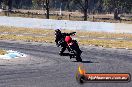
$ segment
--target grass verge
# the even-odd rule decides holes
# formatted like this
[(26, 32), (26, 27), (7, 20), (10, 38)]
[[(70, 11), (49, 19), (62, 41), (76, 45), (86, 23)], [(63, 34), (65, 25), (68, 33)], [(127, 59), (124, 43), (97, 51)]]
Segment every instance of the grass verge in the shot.
[[(90, 45), (106, 47), (111, 48), (125, 48), (132, 49), (132, 40), (124, 40), (126, 39), (130, 39), (132, 38), (132, 34), (120, 33), (114, 33), (98, 32), (88, 32), (80, 31), (76, 31), (77, 33), (75, 37), (77, 38), (78, 42), (82, 45)], [(28, 42), (41, 42), (54, 43), (54, 32), (53, 30), (41, 29), (36, 29), (22, 28), (10, 27), (0, 26), (0, 31), (1, 35), (0, 36), (0, 40), (20, 40)], [(121, 40), (111, 40), (111, 38), (124, 38)], [(61, 32), (73, 32), (69, 30), (68, 30), (64, 30)], [(102, 40), (95, 39), (97, 38), (106, 38), (104, 39), (100, 39)], [(25, 33), (31, 34), (33, 35), (24, 35)], [(41, 36), (35, 36), (35, 34), (39, 35)], [(88, 39), (90, 38), (95, 38), (93, 39)]]
[(109, 48), (119, 48), (132, 49), (132, 41), (123, 41), (119, 40), (121, 41), (117, 40), (119, 41), (115, 40), (79, 40), (80, 44), (87, 45), (99, 46)]

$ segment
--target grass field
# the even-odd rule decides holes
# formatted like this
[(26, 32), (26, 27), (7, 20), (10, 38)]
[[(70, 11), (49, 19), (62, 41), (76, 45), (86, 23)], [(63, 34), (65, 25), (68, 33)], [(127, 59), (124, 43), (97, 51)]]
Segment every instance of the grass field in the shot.
[[(97, 32), (75, 31), (77, 32), (75, 37), (79, 43), (79, 44), (84, 45), (91, 45), (105, 47), (112, 48), (110, 47), (115, 48), (127, 48), (132, 49), (132, 40), (124, 40), (126, 39), (130, 39), (132, 38), (132, 34), (118, 33), (111, 33), (101, 32)], [(20, 40), (28, 42), (41, 42), (54, 43), (54, 32), (53, 30), (43, 29), (38, 29), (22, 28), (10, 27), (0, 26), (0, 31), (1, 35), (0, 36), (0, 40)], [(62, 32), (71, 32), (73, 31), (67, 30), (62, 30)], [(115, 40), (112, 38), (124, 38), (121, 40)], [(98, 38), (105, 38), (100, 40)], [(31, 34), (29, 35), (24, 35), (26, 34)], [(90, 39), (91, 38), (93, 39)]]

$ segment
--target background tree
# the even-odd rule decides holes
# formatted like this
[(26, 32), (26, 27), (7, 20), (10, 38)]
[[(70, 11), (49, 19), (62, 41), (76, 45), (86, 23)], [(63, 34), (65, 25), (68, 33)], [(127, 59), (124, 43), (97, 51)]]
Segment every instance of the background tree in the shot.
[(87, 21), (87, 17), (88, 9), (88, 3), (91, 1), (89, 0), (73, 0), (73, 1), (80, 10), (81, 8), (81, 10), (84, 14), (84, 21)]
[[(83, 13), (84, 15), (84, 20), (88, 20), (87, 19), (88, 14), (101, 13), (115, 13), (115, 19), (116, 17), (119, 13), (123, 14), (121, 13), (132, 13), (132, 0), (0, 0), (0, 5), (1, 7), (0, 8), (3, 7), (4, 7), (5, 10), (11, 10), (14, 8), (17, 9), (37, 9), (42, 10), (43, 8), (44, 12), (46, 9), (46, 18), (49, 19), (49, 10), (54, 10), (56, 11), (60, 9), (60, 5), (61, 7), (61, 9), (65, 11), (67, 10), (70, 11), (75, 11), (77, 10)], [(118, 11), (115, 10), (117, 9)], [(7, 8), (8, 6), (8, 9)], [(2, 4), (2, 6), (1, 5)]]
[(46, 13), (46, 18), (49, 19), (49, 2), (50, 4), (49, 0), (45, 0)]
[(12, 10), (12, 0), (7, 0), (8, 10), (10, 13)]
[(0, 10), (2, 7), (2, 0), (0, 0)]
[[(12, 0), (1, 0), (2, 3), (3, 1), (4, 8), (3, 9), (10, 11), (12, 10)], [(7, 9), (7, 7), (8, 7), (8, 8)]]

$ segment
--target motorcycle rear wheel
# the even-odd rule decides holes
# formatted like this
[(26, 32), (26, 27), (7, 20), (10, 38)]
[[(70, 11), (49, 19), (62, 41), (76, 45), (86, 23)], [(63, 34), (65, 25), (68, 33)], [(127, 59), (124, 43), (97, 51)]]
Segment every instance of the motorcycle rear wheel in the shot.
[(76, 51), (74, 51), (76, 57), (75, 57), (77, 62), (82, 62), (82, 57), (81, 59), (80, 53), (79, 53)]
[(80, 57), (76, 57), (77, 62), (82, 62), (82, 58)]

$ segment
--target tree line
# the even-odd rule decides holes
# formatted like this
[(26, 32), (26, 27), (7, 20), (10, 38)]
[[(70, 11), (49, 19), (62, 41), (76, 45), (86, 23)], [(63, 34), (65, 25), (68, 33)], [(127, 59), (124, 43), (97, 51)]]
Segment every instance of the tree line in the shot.
[(77, 10), (83, 13), (84, 13), (84, 20), (87, 20), (87, 16), (88, 14), (103, 13), (113, 13), (113, 12), (118, 14), (119, 13), (132, 13), (132, 0), (0, 0), (0, 7), (3, 7), (3, 9), (8, 9), (6, 8), (7, 6), (9, 11), (13, 9), (45, 9), (47, 12), (47, 18), (49, 18), (49, 11), (54, 9), (55, 10), (59, 9), (61, 8), (62, 10), (73, 11)]

